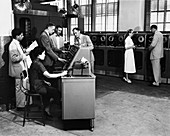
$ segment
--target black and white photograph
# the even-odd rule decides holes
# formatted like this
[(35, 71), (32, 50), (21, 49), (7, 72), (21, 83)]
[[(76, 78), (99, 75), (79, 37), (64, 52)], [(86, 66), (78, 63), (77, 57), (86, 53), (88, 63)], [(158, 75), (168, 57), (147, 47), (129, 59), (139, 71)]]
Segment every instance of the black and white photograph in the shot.
[(170, 0), (0, 0), (0, 15), (1, 19), (0, 24), (0, 136), (170, 136)]

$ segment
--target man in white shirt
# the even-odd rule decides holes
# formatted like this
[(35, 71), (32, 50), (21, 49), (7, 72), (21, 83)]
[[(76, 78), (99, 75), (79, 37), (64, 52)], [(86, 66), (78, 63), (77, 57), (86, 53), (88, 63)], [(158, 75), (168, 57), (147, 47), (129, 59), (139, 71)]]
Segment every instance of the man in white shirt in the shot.
[(95, 62), (94, 56), (92, 51), (94, 47), (92, 42), (89, 36), (87, 35), (82, 34), (80, 33), (80, 29), (78, 28), (73, 28), (73, 30), (72, 30), (75, 37), (74, 38), (74, 45), (76, 45), (82, 48), (85, 47), (87, 48), (87, 46), (90, 50), (90, 58), (91, 70), (94, 74), (94, 60)]
[(63, 53), (67, 52), (63, 50), (64, 46), (64, 40), (62, 34), (62, 27), (59, 25), (58, 24), (55, 28), (55, 33), (49, 37), (51, 38), (53, 44), (53, 48), (52, 48), (55, 53), (60, 56), (61, 53)]
[(24, 95), (20, 89), (20, 73), (21, 75), (22, 71), (26, 71), (27, 72), (26, 55), (25, 51), (21, 45), (20, 46), (20, 41), (24, 38), (23, 33), (20, 29), (15, 28), (15, 29), (12, 30), (12, 35), (13, 39), (9, 46), (9, 76), (14, 77), (15, 79), (16, 101), (16, 107), (19, 108), (23, 108), (24, 106)]

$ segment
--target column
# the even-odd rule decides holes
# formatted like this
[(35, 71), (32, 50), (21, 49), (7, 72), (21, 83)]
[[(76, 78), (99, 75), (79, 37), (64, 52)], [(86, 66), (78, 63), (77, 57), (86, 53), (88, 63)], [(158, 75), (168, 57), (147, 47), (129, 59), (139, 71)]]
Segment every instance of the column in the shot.
[(125, 31), (129, 29), (130, 28), (134, 29), (136, 31), (143, 31), (144, 29), (144, 14), (145, 4), (145, 0), (120, 0), (119, 3), (119, 18), (118, 31)]
[(9, 77), (8, 74), (8, 49), (9, 43), (11, 39), (10, 34), (11, 36), (11, 30), (13, 29), (14, 25), (14, 19), (13, 15), (12, 6), (11, 0), (1, 0), (0, 3), (0, 19), (1, 17), (0, 26), (0, 104), (6, 104), (7, 108), (8, 108), (9, 103), (11, 103), (14, 98), (15, 94), (15, 84), (14, 79)]

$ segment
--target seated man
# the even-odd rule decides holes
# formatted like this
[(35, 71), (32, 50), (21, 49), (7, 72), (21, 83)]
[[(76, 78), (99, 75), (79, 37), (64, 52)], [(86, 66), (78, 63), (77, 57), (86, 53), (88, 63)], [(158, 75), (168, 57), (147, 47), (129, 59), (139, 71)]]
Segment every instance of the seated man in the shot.
[(43, 48), (37, 47), (35, 49), (30, 52), (30, 56), (32, 60), (32, 62), (29, 73), (30, 85), (31, 90), (35, 91), (37, 93), (41, 94), (43, 98), (43, 102), (45, 107), (46, 114), (47, 116), (51, 116), (50, 113), (50, 98), (53, 98), (59, 102), (60, 102), (60, 93), (58, 89), (51, 86), (51, 84), (49, 82), (45, 81), (45, 78), (56, 78), (67, 75), (67, 71), (61, 72), (63, 73), (53, 74), (49, 73), (44, 66), (42, 62), (44, 60), (45, 56), (45, 50)]

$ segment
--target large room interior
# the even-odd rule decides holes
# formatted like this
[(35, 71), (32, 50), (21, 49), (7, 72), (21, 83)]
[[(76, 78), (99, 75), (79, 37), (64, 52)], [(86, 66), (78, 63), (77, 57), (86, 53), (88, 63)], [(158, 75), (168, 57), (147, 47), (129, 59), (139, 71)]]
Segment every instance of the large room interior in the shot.
[[(47, 136), (107, 136), (168, 136), (170, 133), (170, 54), (170, 0), (6, 0), (0, 1), (0, 15), (1, 19), (0, 24), (0, 117), (0, 136), (40, 136), (38, 135)], [(29, 79), (23, 79), (22, 73), (19, 79), (21, 82), (20, 89), (22, 101), (20, 107), (17, 103), (18, 95), (16, 87), (17, 78), (9, 76), (9, 47), (13, 40), (11, 32), (14, 28), (19, 28), (22, 30), (24, 37), (20, 43), (23, 48), (27, 49), (36, 42), (39, 47), (39, 42), (42, 32), (46, 30), (46, 26), (49, 22), (61, 27), (62, 31), (63, 46), (62, 49), (66, 53), (60, 57), (67, 60), (63, 63), (57, 61), (54, 66), (53, 74), (65, 71), (67, 71), (67, 75), (57, 78), (49, 79), (50, 84), (59, 90), (61, 94), (61, 104), (58, 104), (50, 99), (50, 112), (52, 117), (48, 118), (44, 113), (44, 108), (39, 105), (28, 110), (28, 105), (41, 104), (42, 95), (38, 95), (39, 99), (34, 99), (32, 94), (26, 94), (31, 90), (30, 87)], [(162, 46), (163, 56), (160, 60), (161, 74), (161, 80), (159, 86), (153, 86), (152, 82), (154, 81), (153, 63), (150, 59), (150, 48), (155, 38), (151, 30), (151, 25), (156, 25), (162, 36)], [(129, 74), (132, 84), (123, 79), (127, 75), (124, 71), (126, 46), (125, 48), (125, 37), (129, 29), (133, 30), (133, 34), (131, 38), (134, 44), (135, 73)], [(73, 28), (79, 28), (81, 35), (89, 36), (93, 49), (88, 48), (77, 47), (75, 41), (76, 37)], [(41, 113), (27, 113), (35, 110)], [(31, 96), (31, 103), (26, 97)], [(92, 53), (95, 57), (92, 63)], [(85, 64), (81, 61), (85, 59)], [(30, 119), (25, 117), (30, 116)], [(81, 62), (81, 65), (77, 65)]]

